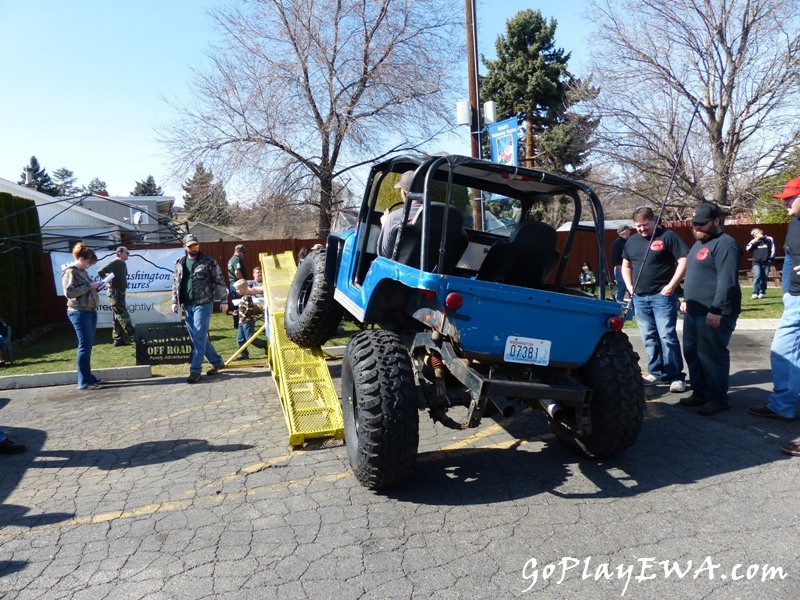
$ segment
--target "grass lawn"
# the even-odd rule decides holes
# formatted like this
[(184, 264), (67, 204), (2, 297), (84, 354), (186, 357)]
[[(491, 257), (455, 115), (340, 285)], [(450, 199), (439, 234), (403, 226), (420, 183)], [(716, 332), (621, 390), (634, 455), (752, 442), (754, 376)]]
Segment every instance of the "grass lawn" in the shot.
[(739, 318), (750, 319), (779, 319), (783, 311), (783, 298), (781, 288), (768, 287), (765, 299), (757, 300), (751, 299), (752, 287), (742, 288), (742, 312)]
[[(738, 319), (779, 319), (783, 311), (783, 305), (781, 288), (768, 288), (766, 298), (759, 300), (755, 299), (751, 299), (751, 288), (742, 288), (742, 311)], [(625, 329), (637, 328), (635, 317), (632, 320), (625, 323)]]
[[(0, 370), (1, 376), (76, 370), (76, 337), (70, 322), (52, 325), (48, 331), (31, 342), (24, 345), (16, 341), (14, 345), (14, 362)], [(96, 369), (135, 365), (135, 350), (133, 346), (113, 347), (110, 329), (98, 329), (92, 354), (92, 367)], [(775, 319), (780, 318), (783, 307), (780, 288), (769, 288), (765, 300), (754, 300), (750, 298), (751, 288), (743, 288), (743, 302), (741, 319), (766, 318)], [(226, 361), (237, 350), (236, 333), (232, 326), (232, 317), (215, 312), (211, 320), (210, 336), (215, 347)], [(155, 376), (173, 376), (188, 373), (188, 364), (159, 365), (152, 367)], [(345, 345), (351, 334), (359, 329), (352, 323), (343, 321), (344, 335), (331, 340), (328, 345)], [(263, 364), (263, 352), (251, 347), (251, 361), (241, 361), (243, 366), (249, 364)], [(635, 319), (626, 323), (626, 329), (636, 328)]]
[[(47, 332), (26, 344), (15, 342), (13, 348), (15, 363), (6, 365), (0, 372), (0, 376), (76, 370), (76, 356), (77, 340), (73, 327), (69, 322), (51, 325)], [(97, 328), (92, 355), (92, 368), (97, 369), (136, 365), (134, 345), (118, 347), (113, 346), (110, 328)], [(219, 313), (213, 313), (209, 334), (216, 349), (226, 361), (234, 354), (238, 347), (236, 340), (237, 333), (232, 324), (232, 317)], [(152, 369), (155, 376), (174, 376), (188, 373), (188, 363), (172, 365), (155, 365)], [(328, 345), (345, 345), (350, 335), (358, 329), (351, 323), (343, 323), (346, 332), (344, 336), (332, 339)], [(250, 360), (241, 362), (242, 366), (250, 364), (263, 364), (265, 353), (257, 348), (250, 347)]]

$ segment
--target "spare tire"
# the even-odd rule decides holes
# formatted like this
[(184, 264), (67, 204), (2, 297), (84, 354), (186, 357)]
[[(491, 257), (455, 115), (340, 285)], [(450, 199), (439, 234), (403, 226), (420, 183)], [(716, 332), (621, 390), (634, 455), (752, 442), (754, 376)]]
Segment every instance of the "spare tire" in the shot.
[(298, 267), (287, 296), (284, 318), (284, 326), (289, 339), (300, 346), (309, 348), (320, 346), (334, 335), (344, 314), (343, 308), (334, 300), (334, 286), (326, 280), (324, 272), (325, 260), (325, 249), (310, 251)]

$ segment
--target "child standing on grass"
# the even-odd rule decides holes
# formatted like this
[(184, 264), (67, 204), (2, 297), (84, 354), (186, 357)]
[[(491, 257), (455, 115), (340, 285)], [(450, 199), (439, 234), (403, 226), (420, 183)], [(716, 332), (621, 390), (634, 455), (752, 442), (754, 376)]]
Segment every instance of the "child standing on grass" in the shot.
[(590, 265), (587, 261), (583, 261), (581, 265), (580, 284), (581, 291), (589, 293), (593, 296), (595, 294), (597, 282), (596, 277), (593, 272)]
[[(252, 337), (255, 332), (255, 322), (258, 316), (264, 314), (264, 309), (259, 305), (254, 302), (246, 279), (239, 279), (234, 284), (237, 293), (241, 296), (238, 307), (239, 321), (237, 335), (237, 343), (240, 348)], [(266, 348), (266, 340), (257, 337), (252, 343), (253, 346), (263, 349)], [(244, 360), (249, 359), (249, 353), (246, 348), (240, 355), (240, 359)]]

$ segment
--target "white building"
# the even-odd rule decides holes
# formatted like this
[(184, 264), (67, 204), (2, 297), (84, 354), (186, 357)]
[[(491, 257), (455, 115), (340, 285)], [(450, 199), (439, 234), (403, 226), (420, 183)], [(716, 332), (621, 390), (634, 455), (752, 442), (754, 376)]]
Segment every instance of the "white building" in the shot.
[(175, 242), (177, 238), (173, 231), (175, 223), (171, 220), (175, 197), (149, 196), (125, 197), (93, 195), (79, 198), (54, 198), (30, 188), (0, 178), (0, 191), (19, 197), (35, 200), (41, 229), (44, 250), (70, 251), (73, 245), (79, 241), (93, 248), (114, 247), (118, 245), (169, 243)]

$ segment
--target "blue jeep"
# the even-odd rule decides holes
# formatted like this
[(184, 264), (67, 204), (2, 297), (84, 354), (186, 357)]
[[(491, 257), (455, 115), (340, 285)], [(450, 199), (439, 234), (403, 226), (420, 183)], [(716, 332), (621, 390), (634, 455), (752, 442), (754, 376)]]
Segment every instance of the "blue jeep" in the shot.
[[(555, 436), (569, 447), (594, 457), (612, 457), (633, 444), (643, 423), (644, 391), (638, 358), (622, 328), (626, 317), (619, 303), (599, 299), (561, 283), (574, 238), (581, 229), (596, 235), (597, 264), (603, 273), (603, 209), (597, 196), (588, 186), (552, 174), (459, 156), (399, 156), (373, 167), (355, 227), (329, 235), (326, 249), (313, 251), (299, 266), (288, 296), (284, 320), (288, 338), (305, 347), (319, 346), (332, 336), (346, 314), (364, 328), (350, 339), (342, 364), (341, 398), (349, 463), (360, 483), (375, 490), (395, 485), (410, 477), (417, 453), (419, 411), (426, 410), (434, 420), (456, 429), (477, 427), (482, 418), (499, 412), (508, 415), (520, 404), (543, 412)], [(405, 211), (388, 257), (378, 255), (377, 244), (382, 212), (376, 209), (379, 191), (397, 179), (386, 175), (414, 170), (408, 196), (423, 204), (415, 213), (408, 202), (396, 209)], [(569, 215), (572, 227), (560, 249), (554, 227), (534, 217), (554, 207)], [(446, 413), (454, 407), (466, 407), (466, 418), (459, 423)], [(579, 224), (584, 207), (591, 211), (592, 227)], [(604, 298), (604, 277), (599, 277), (600, 298)], [(483, 227), (464, 227), (483, 220)]]

